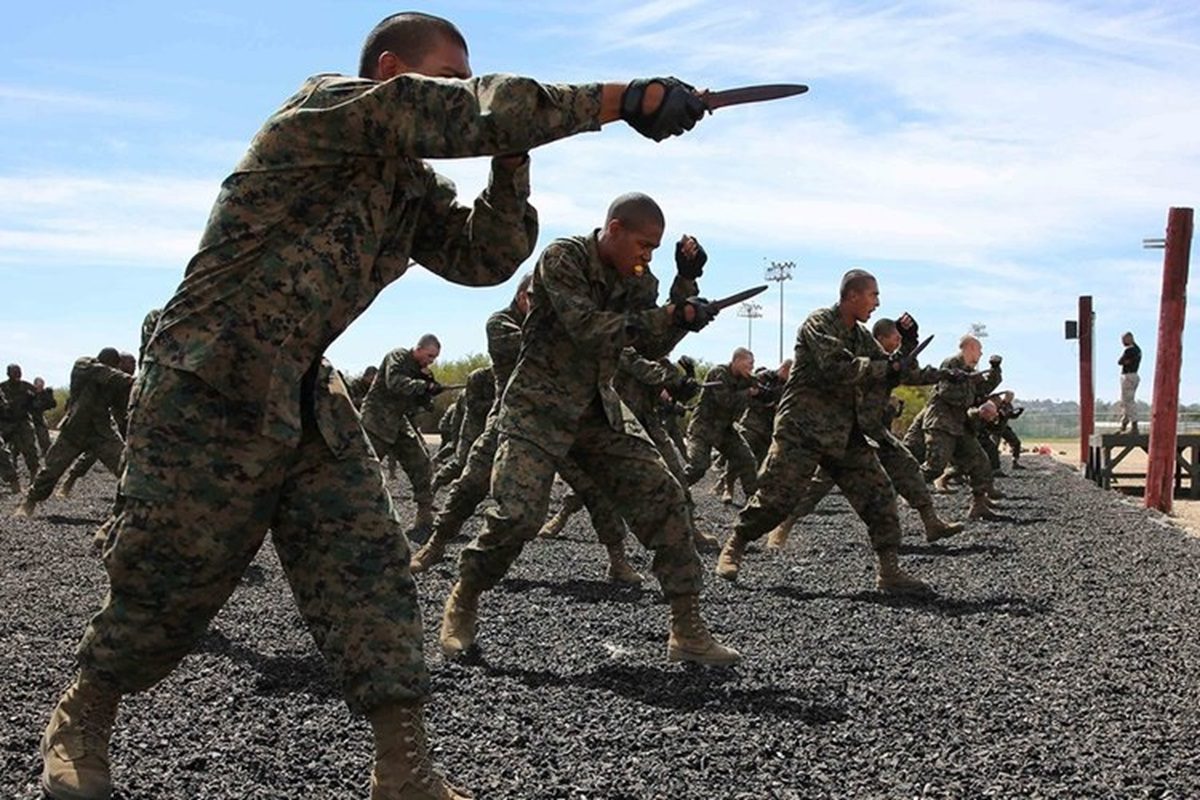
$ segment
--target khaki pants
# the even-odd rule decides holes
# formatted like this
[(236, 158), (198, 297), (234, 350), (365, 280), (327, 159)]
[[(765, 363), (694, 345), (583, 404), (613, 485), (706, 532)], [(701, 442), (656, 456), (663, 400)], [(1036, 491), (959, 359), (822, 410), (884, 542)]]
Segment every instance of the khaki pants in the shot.
[(1120, 380), (1121, 394), (1121, 406), (1122, 414), (1120, 422), (1122, 430), (1129, 426), (1136, 427), (1138, 423), (1138, 418), (1136, 400), (1136, 393), (1141, 380), (1137, 373), (1123, 373)]

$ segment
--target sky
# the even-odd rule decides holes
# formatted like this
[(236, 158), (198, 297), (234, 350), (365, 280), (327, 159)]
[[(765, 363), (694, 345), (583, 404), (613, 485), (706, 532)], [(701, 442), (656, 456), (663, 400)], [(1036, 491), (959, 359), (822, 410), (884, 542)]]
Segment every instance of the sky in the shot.
[[(418, 7), (454, 20), (469, 40), (474, 73), (509, 72), (561, 83), (671, 75), (711, 89), (766, 82), (804, 82), (812, 88), (801, 98), (720, 110), (683, 137), (655, 145), (620, 123), (539, 149), (532, 155), (533, 198), (542, 222), (537, 252), (555, 237), (592, 231), (613, 196), (636, 189), (654, 196), (667, 212), (667, 244), (686, 232), (699, 238), (711, 256), (701, 286), (711, 298), (761, 283), (769, 261), (794, 261), (793, 279), (781, 285), (786, 350), (807, 313), (834, 301), (840, 275), (856, 266), (879, 276), (883, 316), (911, 312), (934, 339), (930, 359), (948, 356), (972, 323), (986, 324), (985, 352), (1005, 355), (1006, 385), (1025, 398), (1078, 398), (1077, 349), (1062, 333), (1082, 294), (1093, 295), (1097, 318), (1097, 397), (1118, 398), (1119, 334), (1131, 329), (1144, 349), (1142, 398), (1148, 397), (1154, 366), (1163, 251), (1142, 249), (1142, 238), (1163, 236), (1169, 206), (1195, 206), (1200, 188), (1200, 9), (1194, 2), (778, 2), (686, 0), (563, 3), (475, 0)], [(363, 36), (384, 15), (405, 8), (377, 2), (67, 2), (47, 6), (26, 2), (7, 9), (0, 44), (0, 359), (62, 386), (75, 359), (109, 345), (136, 352), (141, 317), (171, 297), (195, 248), (218, 188), (264, 119), (312, 73), (354, 72)], [(484, 319), (510, 299), (513, 283), (486, 289), (457, 288), (417, 268), (386, 289), (328, 352), (336, 366), (353, 373), (428, 331), (440, 335), (444, 358), (485, 351)], [(728, 311), (678, 350), (716, 362), (747, 342), (749, 322)], [(772, 285), (750, 332), (760, 365), (779, 362), (780, 285)], [(433, 162), (468, 202), (486, 185), (487, 159)], [(1181, 401), (1200, 402), (1196, 329), (1185, 333)], [(653, 266), (669, 282), (672, 248), (664, 246)]]

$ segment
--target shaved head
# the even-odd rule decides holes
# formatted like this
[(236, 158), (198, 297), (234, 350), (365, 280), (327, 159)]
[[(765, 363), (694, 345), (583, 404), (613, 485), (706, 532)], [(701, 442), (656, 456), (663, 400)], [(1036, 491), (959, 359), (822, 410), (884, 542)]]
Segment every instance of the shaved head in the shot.
[(617, 197), (609, 206), (605, 221), (606, 226), (614, 219), (624, 227), (633, 230), (644, 231), (656, 228), (660, 230), (665, 229), (665, 217), (659, 205), (647, 195), (637, 192), (630, 192)]
[(406, 64), (419, 65), (438, 45), (447, 40), (461, 47), (464, 53), (469, 53), (465, 38), (454, 24), (440, 17), (418, 12), (401, 12), (387, 17), (377, 24), (369, 34), (363, 46), (360, 57), (359, 77), (376, 78), (376, 69), (380, 56), (385, 52), (393, 53)]

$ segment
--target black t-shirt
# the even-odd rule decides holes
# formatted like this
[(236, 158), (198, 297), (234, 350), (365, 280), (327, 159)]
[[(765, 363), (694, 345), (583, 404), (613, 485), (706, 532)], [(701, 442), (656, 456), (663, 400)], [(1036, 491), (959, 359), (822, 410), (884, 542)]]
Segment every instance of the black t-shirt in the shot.
[(1123, 355), (1119, 362), (1122, 367), (1122, 374), (1138, 373), (1142, 356), (1140, 347), (1134, 344), (1125, 348)]

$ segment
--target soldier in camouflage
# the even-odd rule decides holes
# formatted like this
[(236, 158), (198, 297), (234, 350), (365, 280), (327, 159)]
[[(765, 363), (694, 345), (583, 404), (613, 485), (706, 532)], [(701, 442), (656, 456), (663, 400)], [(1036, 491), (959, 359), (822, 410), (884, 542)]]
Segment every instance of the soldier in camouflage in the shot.
[[(431, 537), (413, 556), (410, 566), (412, 573), (420, 573), (445, 559), (446, 546), (458, 536), (463, 526), (489, 494), (499, 434), (497, 425), (503, 390), (516, 364), (521, 345), (522, 324), (529, 311), (529, 291), (533, 276), (531, 272), (521, 278), (510, 306), (491, 315), (485, 327), (495, 386), (493, 403), (488, 413), (483, 430), (467, 451), (463, 472), (451, 482), (444, 509), (437, 515)], [(598, 540), (604, 545), (608, 558), (608, 578), (614, 582), (637, 584), (643, 579), (629, 563), (625, 549), (625, 526), (616, 510), (581, 469), (572, 464), (562, 464), (562, 477), (573, 489), (572, 504), (588, 508)]]
[(932, 481), (938, 491), (948, 491), (944, 471), (952, 462), (958, 464), (970, 481), (973, 496), (968, 519), (993, 519), (989, 499), (1003, 496), (994, 486), (992, 469), (973, 429), (968, 427), (967, 410), (977, 405), (977, 397), (991, 394), (1002, 381), (1001, 357), (995, 354), (989, 359), (990, 369), (982, 374), (975, 370), (982, 355), (982, 346), (978, 338), (967, 334), (961, 338), (958, 353), (944, 360), (940, 366), (949, 372), (959, 371), (968, 373), (968, 380), (943, 380), (938, 382), (931, 396), (922, 422), (925, 456), (922, 468), (927, 480)]
[(43, 461), (51, 445), (51, 438), (44, 417), (45, 413), (57, 407), (57, 402), (52, 388), (46, 386), (43, 378), (36, 376), (33, 382), (34, 394), (31, 411), (31, 420), (34, 426), (36, 440)]
[(496, 391), (494, 374), (490, 367), (483, 367), (472, 371), (467, 377), (466, 386), (455, 405), (461, 408), (457, 429), (453, 431), (450, 439), (454, 449), (443, 461), (433, 479), (433, 492), (447, 485), (462, 473), (471, 447), (483, 432), (489, 412), (495, 401)]
[(740, 482), (747, 498), (753, 495), (757, 487), (757, 465), (754, 455), (736, 423), (745, 411), (751, 399), (761, 393), (762, 389), (754, 379), (754, 354), (747, 349), (738, 347), (734, 352), (729, 365), (719, 365), (710, 370), (688, 428), (687, 447), (686, 484), (691, 487), (703, 477), (712, 463), (712, 452), (714, 448), (725, 457), (731, 474)]
[[(18, 473), (6, 448), (0, 443), (0, 478), (12, 494), (21, 494), (22, 490), (19, 479)], [(8, 413), (8, 405), (2, 394), (0, 394), (0, 419), (7, 417)]]
[[(745, 410), (736, 425), (754, 456), (757, 469), (764, 462), (770, 445), (778, 401), (790, 371), (791, 360), (786, 358), (776, 370), (763, 367), (754, 372), (754, 379), (759, 388), (759, 392), (750, 397)], [(736, 478), (723, 456), (720, 460), (717, 485), (721, 490), (722, 501), (732, 505)]]
[(413, 349), (399, 348), (387, 353), (378, 369), (378, 374), (363, 402), (361, 415), (362, 425), (378, 458), (382, 461), (389, 455), (393, 455), (409, 478), (417, 511), (415, 527), (421, 529), (429, 528), (433, 522), (432, 466), (421, 435), (414, 427), (408, 416), (429, 404), (443, 389), (433, 378), (429, 370), (440, 353), (440, 341), (432, 334), (424, 334)]
[[(432, 465), (437, 469), (444, 465), (453, 457), (457, 444), (457, 435), (462, 422), (462, 416), (465, 409), (466, 395), (463, 391), (447, 406), (438, 420), (437, 425), (440, 441), (438, 449), (431, 458)], [(434, 486), (435, 493), (440, 488), (437, 482), (437, 475), (435, 471)]]
[[(686, 496), (632, 412), (621, 401), (612, 384), (624, 347), (632, 346), (649, 359), (666, 355), (688, 330), (699, 330), (712, 319), (711, 307), (693, 297), (657, 307), (657, 284), (647, 269), (653, 252), (661, 242), (665, 224), (660, 207), (644, 194), (626, 194), (614, 200), (602, 228), (590, 235), (555, 240), (543, 252), (536, 265), (519, 358), (503, 397), (498, 422), (500, 437), (491, 489), (497, 507), (487, 513), (484, 528), (460, 555), (459, 576), (444, 609), (440, 639), (444, 653), (452, 657), (474, 645), (479, 598), (502, 579), (527, 542), (534, 538), (545, 517), (555, 471), (567, 462), (577, 464), (622, 511), (635, 536), (654, 553), (652, 569), (671, 605), (668, 657), (717, 664), (736, 663), (739, 654), (715, 641), (699, 614), (699, 594), (703, 583), (700, 562), (688, 525)], [(687, 285), (687, 274), (676, 279)]]
[(120, 369), (120, 354), (114, 348), (105, 348), (95, 357), (82, 357), (75, 362), (70, 376), (70, 396), (67, 412), (59, 428), (59, 433), (48, 454), (45, 467), (35, 479), (16, 515), (30, 516), (37, 504), (49, 498), (62, 474), (82, 455), (92, 453), (114, 474), (118, 474), (123, 442), (114, 425), (114, 414), (122, 416), (127, 405), (133, 378), (131, 374)]
[[(617, 84), (548, 85), (508, 74), (471, 78), (465, 41), (454, 25), (435, 17), (407, 12), (384, 19), (366, 39), (358, 79), (324, 73), (310, 79), (267, 120), (234, 173), (224, 181), (198, 250), (154, 332), (133, 395), (121, 493), (125, 498), (104, 556), (111, 590), (79, 648), (80, 672), (55, 709), (42, 741), (42, 788), (54, 798), (108, 798), (112, 791), (107, 748), (120, 697), (155, 685), (190, 651), (239, 582), (269, 530), (301, 613), (354, 711), (368, 715), (376, 741), (371, 800), (460, 798), (431, 765), (421, 710), (430, 688), (421, 645), (421, 618), (403, 530), (343, 381), (322, 354), (412, 262), (461, 285), (495, 285), (509, 278), (532, 251), (539, 230), (529, 197), (529, 149), (622, 119), (650, 138), (661, 139), (690, 130), (706, 111), (695, 89), (668, 77)], [(488, 185), (471, 208), (456, 203), (454, 187), (422, 159), (494, 156)]]
[(739, 574), (747, 545), (775, 528), (796, 506), (819, 466), (829, 474), (866, 525), (870, 542), (878, 558), (878, 588), (889, 593), (926, 593), (928, 586), (901, 570), (897, 559), (901, 533), (894, 488), (867, 436), (880, 427), (880, 409), (863, 401), (867, 393), (889, 386), (905, 365), (900, 355), (889, 356), (864, 325), (880, 302), (878, 284), (870, 273), (853, 269), (844, 275), (837, 304), (812, 312), (798, 331), (792, 368), (779, 403), (772, 443), (760, 475), (759, 488), (739, 514), (734, 529), (719, 557), (716, 574), (733, 581)]
[(347, 387), (352, 401), (357, 409), (361, 410), (365, 399), (378, 374), (378, 366), (371, 365), (365, 368), (363, 372), (349, 381)]
[(7, 380), (0, 382), (0, 396), (5, 400), (5, 407), (0, 416), (0, 441), (7, 445), (10, 455), (0, 451), (0, 457), (11, 458), (14, 467), (19, 457), (23, 459), (31, 481), (40, 469), (36, 435), (32, 418), (34, 411), (36, 393), (33, 385), (22, 379), (22, 370), (18, 364), (10, 364), (7, 368)]
[[(865, 383), (860, 394), (865, 419), (873, 425), (862, 432), (877, 445), (876, 453), (897, 494), (905, 499), (919, 515), (924, 525), (926, 541), (933, 542), (963, 531), (963, 525), (947, 523), (937, 515), (932, 496), (921, 472), (920, 463), (891, 430), (891, 392), (899, 384), (918, 385), (933, 383), (944, 377), (965, 379), (965, 372), (960, 376), (946, 376), (940, 369), (930, 368), (919, 369), (915, 363), (907, 369), (890, 374), (886, 380)], [(833, 488), (835, 481), (827, 469), (818, 468), (795, 509), (768, 537), (768, 547), (778, 549), (784, 547), (794, 524), (815, 509), (819, 503)], [(885, 318), (877, 320), (871, 333), (887, 355), (910, 352), (917, 345), (917, 324), (910, 315), (904, 314), (898, 322)]]
[[(83, 454), (78, 457), (72, 465), (56, 494), (64, 498), (69, 497), (76, 482), (89, 472), (100, 458), (98, 452), (89, 441)], [(109, 414), (118, 434), (122, 446), (127, 433), (127, 406), (130, 388), (126, 386), (124, 390), (112, 398)], [(118, 368), (127, 375), (131, 376), (135, 375), (137, 362), (131, 353), (120, 353)], [(101, 448), (111, 447), (111, 440), (106, 434), (96, 437), (96, 444)], [(115, 470), (109, 470), (119, 477), (120, 466)], [(71, 411), (69, 399), (67, 413)]]

